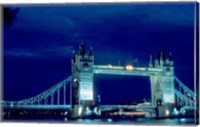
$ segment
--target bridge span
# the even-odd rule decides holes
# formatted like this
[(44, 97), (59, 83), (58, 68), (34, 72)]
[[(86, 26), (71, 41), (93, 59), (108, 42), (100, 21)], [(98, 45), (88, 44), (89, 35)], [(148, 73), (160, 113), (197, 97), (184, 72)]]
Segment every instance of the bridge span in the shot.
[[(158, 56), (153, 64), (152, 57), (150, 57), (149, 67), (138, 67), (131, 65), (122, 66), (104, 65), (94, 65), (94, 56), (91, 48), (88, 54), (81, 43), (80, 48), (78, 53), (73, 52), (72, 59), (72, 75), (58, 83), (46, 90), (32, 97), (23, 99), (18, 101), (1, 101), (1, 106), (4, 108), (17, 108), (40, 109), (70, 109), (73, 111), (73, 115), (80, 117), (85, 115), (85, 109), (93, 110), (92, 107), (94, 107), (95, 103), (94, 84), (94, 74), (100, 74), (123, 75), (128, 75), (149, 76), (151, 89), (151, 106), (128, 105), (98, 105), (99, 109), (103, 111), (123, 108), (145, 110), (150, 112), (157, 108), (159, 113), (159, 117), (171, 115), (175, 107), (181, 107), (185, 106), (196, 107), (196, 94), (191, 90), (175, 75), (174, 70), (174, 63), (171, 55), (169, 55), (169, 58), (165, 58), (162, 51), (159, 51)], [(70, 93), (66, 91), (66, 85), (70, 85)], [(68, 96), (70, 99), (70, 104), (65, 103)]]
[(94, 65), (93, 68), (93, 73), (98, 74), (104, 74), (119, 75), (129, 75), (144, 76), (149, 76), (153, 74), (155, 74), (159, 72), (162, 72), (162, 69), (161, 68), (157, 68), (141, 67), (134, 67), (131, 65), (124, 66), (120, 66), (104, 65)]

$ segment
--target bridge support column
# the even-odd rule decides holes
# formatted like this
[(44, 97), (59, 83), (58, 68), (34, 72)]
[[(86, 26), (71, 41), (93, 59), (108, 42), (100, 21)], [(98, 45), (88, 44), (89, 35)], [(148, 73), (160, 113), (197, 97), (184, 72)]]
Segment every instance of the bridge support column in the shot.
[(170, 58), (165, 58), (164, 54), (160, 50), (157, 58), (155, 62), (155, 67), (163, 69), (162, 70), (162, 72), (155, 74), (150, 76), (151, 88), (152, 105), (157, 107), (156, 109), (158, 118), (159, 117), (169, 117), (173, 115), (173, 111), (175, 106), (175, 102), (174, 83), (174, 71), (173, 62), (171, 54), (170, 53)]
[(75, 54), (75, 52), (73, 53), (72, 62), (72, 72), (71, 91), (71, 98), (72, 112), (72, 116), (75, 117), (84, 117), (90, 115), (91, 115), (94, 113), (95, 105), (94, 93), (93, 84), (93, 69), (94, 57), (91, 48), (90, 51), (88, 54), (86, 52), (83, 44), (81, 44), (79, 48), (80, 48), (79, 53)]

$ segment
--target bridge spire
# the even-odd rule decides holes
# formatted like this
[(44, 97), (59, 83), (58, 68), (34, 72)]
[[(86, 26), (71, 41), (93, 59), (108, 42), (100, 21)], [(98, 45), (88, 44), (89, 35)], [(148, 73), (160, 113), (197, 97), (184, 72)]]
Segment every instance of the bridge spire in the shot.
[(79, 49), (80, 55), (84, 56), (86, 53), (85, 46), (84, 48), (83, 40), (81, 40), (81, 42), (79, 46)]
[(92, 56), (93, 54), (92, 50), (92, 46), (90, 47), (89, 56)]
[(150, 55), (150, 58), (149, 67), (153, 67), (152, 59), (152, 55)]
[(171, 51), (169, 54), (169, 60), (172, 61), (173, 60)]
[(73, 62), (75, 62), (75, 50), (71, 51), (73, 52), (72, 59)]
[(173, 66), (174, 62), (173, 61), (172, 53), (170, 51), (169, 56), (170, 65)]
[(166, 59), (165, 54), (164, 54), (162, 49), (160, 47), (157, 57), (158, 64), (162, 67)]

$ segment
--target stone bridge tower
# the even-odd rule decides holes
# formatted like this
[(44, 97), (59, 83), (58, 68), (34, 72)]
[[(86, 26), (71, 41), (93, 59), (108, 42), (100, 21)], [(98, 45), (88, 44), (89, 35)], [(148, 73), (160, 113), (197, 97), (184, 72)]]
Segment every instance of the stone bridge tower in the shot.
[(77, 53), (76, 54), (74, 50), (73, 52), (72, 61), (72, 72), (71, 91), (71, 98), (72, 112), (72, 116), (76, 117), (80, 117), (88, 115), (92, 112), (94, 103), (94, 99), (93, 80), (93, 71), (94, 57), (92, 52), (92, 48), (91, 47), (89, 53), (87, 53), (84, 46), (82, 42), (81, 43), (79, 47), (79, 52)]
[[(175, 102), (174, 83), (174, 67), (173, 62), (172, 55), (170, 52), (169, 57), (170, 58), (166, 58), (166, 57), (162, 51), (160, 49), (156, 60), (155, 61), (154, 67), (156, 68), (160, 68), (162, 71), (153, 75), (150, 76), (151, 87), (151, 91), (152, 105), (157, 107), (158, 111), (158, 116), (161, 117), (170, 116), (173, 110), (173, 109)], [(150, 60), (150, 67), (153, 67), (152, 60)]]

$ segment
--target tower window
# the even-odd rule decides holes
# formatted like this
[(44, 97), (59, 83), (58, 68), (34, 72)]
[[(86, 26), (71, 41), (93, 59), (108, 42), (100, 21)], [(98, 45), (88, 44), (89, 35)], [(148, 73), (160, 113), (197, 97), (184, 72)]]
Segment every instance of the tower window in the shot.
[(89, 67), (89, 64), (88, 63), (84, 63), (83, 66), (85, 67)]

